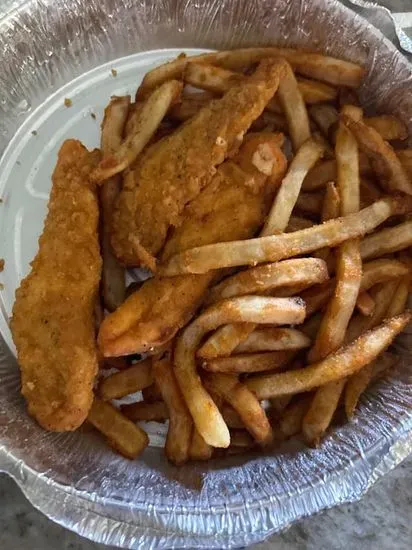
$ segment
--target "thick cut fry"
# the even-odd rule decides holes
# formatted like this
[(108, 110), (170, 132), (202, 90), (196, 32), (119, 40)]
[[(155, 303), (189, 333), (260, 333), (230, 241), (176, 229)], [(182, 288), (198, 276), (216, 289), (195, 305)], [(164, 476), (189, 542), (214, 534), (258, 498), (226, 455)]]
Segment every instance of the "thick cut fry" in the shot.
[(412, 183), (409, 177), (392, 147), (385, 141), (375, 129), (367, 125), (361, 121), (356, 121), (343, 113), (342, 120), (353, 133), (358, 141), (360, 147), (368, 156), (374, 169), (382, 184), (391, 192), (400, 191), (412, 195)]
[(228, 374), (209, 374), (203, 375), (202, 379), (207, 389), (212, 392), (217, 394), (231, 405), (239, 415), (245, 427), (258, 443), (262, 444), (266, 444), (270, 443), (273, 437), (271, 426), (264, 410), (252, 392), (243, 384), (239, 382), (237, 376)]
[(165, 449), (165, 453), (168, 459), (174, 464), (179, 465), (184, 463), (189, 459), (193, 428), (193, 423), (180, 390), (173, 371), (173, 366), (169, 358), (162, 359), (153, 361), (153, 372), (157, 386), (159, 387), (162, 397), (169, 411), (169, 425)]
[(259, 328), (254, 330), (235, 350), (236, 353), (251, 353), (265, 351), (270, 351), (293, 350), (304, 349), (310, 345), (310, 339), (300, 331), (290, 328), (270, 328)]
[(374, 258), (402, 250), (411, 246), (412, 246), (412, 219), (395, 226), (383, 229), (365, 237), (360, 244), (360, 248), (362, 259), (365, 260)]
[(356, 306), (362, 315), (368, 316), (372, 314), (375, 308), (375, 303), (373, 299), (367, 291), (362, 291), (364, 292), (359, 292), (356, 303)]
[(405, 140), (408, 136), (408, 131), (406, 125), (398, 118), (392, 115), (378, 115), (380, 116), (367, 117), (363, 120), (367, 125), (379, 133), (383, 140), (389, 141), (394, 140)]
[(297, 284), (312, 284), (321, 283), (327, 280), (329, 276), (325, 262), (322, 260), (311, 258), (302, 258), (269, 264), (240, 272), (232, 276), (227, 278), (211, 289), (207, 302), (211, 304), (223, 299), (248, 294), (260, 293), (282, 287), (294, 286)]
[(162, 274), (166, 276), (173, 276), (185, 273), (206, 273), (211, 270), (226, 267), (232, 267), (267, 262), (272, 262), (311, 252), (327, 246), (336, 246), (347, 240), (359, 237), (371, 231), (391, 216), (395, 214), (408, 212), (411, 206), (410, 201), (403, 197), (393, 196), (381, 200), (357, 213), (326, 222), (321, 225), (292, 233), (257, 238), (244, 241), (236, 241), (205, 246), (191, 249), (172, 257), (162, 268)]
[(167, 407), (163, 401), (157, 401), (153, 403), (149, 403), (143, 401), (121, 406), (121, 413), (132, 421), (152, 421), (163, 422), (169, 418), (169, 413)]
[(213, 447), (207, 444), (199, 433), (196, 428), (194, 428), (190, 447), (189, 454), (191, 460), (208, 460), (212, 457), (213, 451)]
[(311, 138), (304, 142), (297, 152), (290, 165), (287, 173), (276, 196), (261, 234), (263, 236), (275, 234), (279, 232), (284, 232), (289, 222), (290, 217), (299, 195), (302, 183), (304, 178), (308, 172), (323, 155), (325, 149), (322, 143), (313, 138)]
[[(277, 94), (288, 123), (289, 128), (289, 132), (294, 150), (297, 151), (310, 136), (310, 129), (309, 120), (306, 108), (293, 71), (289, 64), (287, 64), (286, 73), (280, 81)], [(317, 158), (319, 158), (320, 152)]]
[(113, 374), (102, 380), (99, 387), (99, 396), (106, 401), (123, 397), (141, 390), (146, 387), (150, 386), (153, 382), (151, 359), (147, 359), (145, 360), (117, 373)]
[[(285, 65), (282, 61), (265, 60), (257, 68), (255, 72), (238, 86), (234, 86), (220, 99), (213, 100), (195, 116), (171, 134), (148, 148), (125, 178), (113, 217), (113, 227), (112, 244), (117, 257), (128, 266), (141, 265), (139, 245), (151, 255), (156, 256), (163, 246), (171, 228), (180, 226), (184, 218), (184, 207), (198, 196), (202, 189), (210, 183), (215, 173), (215, 168), (236, 151), (241, 143), (243, 135), (262, 112), (266, 104), (276, 90)], [(270, 151), (262, 150), (270, 154), (265, 165), (266, 175), (271, 175), (274, 161)]]
[(338, 120), (338, 112), (334, 106), (329, 104), (320, 104), (318, 105), (314, 105), (309, 108), (309, 112), (310, 116), (314, 121), (319, 128), (323, 135), (328, 139), (329, 137), (329, 132), (331, 128)]
[(219, 373), (248, 373), (279, 370), (289, 363), (295, 355), (295, 352), (282, 350), (271, 352), (233, 355), (229, 357), (219, 357), (214, 359), (202, 360), (202, 367), (207, 371)]
[(120, 413), (118, 410), (109, 403), (102, 401), (95, 397), (91, 408), (88, 415), (87, 420), (107, 438), (108, 442), (114, 449), (127, 458), (134, 459), (141, 454), (149, 442), (147, 434), (139, 427)]
[(172, 80), (163, 84), (150, 95), (139, 111), (134, 127), (116, 150), (105, 152), (102, 160), (99, 165), (92, 174), (92, 179), (98, 183), (103, 181), (114, 175), (119, 173), (129, 167), (136, 159), (153, 136), (171, 105), (177, 100), (182, 89), (182, 84), (176, 80)]
[(317, 446), (321, 438), (329, 426), (331, 422), (338, 405), (340, 397), (345, 386), (346, 380), (342, 379), (326, 384), (317, 389), (309, 408), (304, 417), (302, 423), (302, 431), (305, 439), (308, 444), (313, 446)]
[[(102, 269), (102, 290), (105, 307), (110, 311), (114, 311), (125, 299), (125, 271), (113, 254), (110, 242), (111, 228), (111, 219), (115, 202), (120, 191), (121, 183), (119, 176), (114, 176), (103, 183), (99, 195), (101, 207), (102, 222), (101, 227), (101, 247), (103, 264)], [(101, 148), (104, 155), (111, 155), (119, 148), (122, 140), (124, 129), (130, 103), (130, 96), (112, 98), (109, 104), (106, 108), (102, 125)]]
[(146, 74), (137, 92), (137, 99), (142, 99), (152, 90), (164, 82), (175, 78), (179, 79), (183, 77), (183, 73), (188, 62), (206, 63), (233, 70), (242, 69), (269, 57), (284, 57), (299, 74), (338, 86), (358, 87), (365, 71), (361, 66), (342, 60), (315, 53), (311, 53), (288, 48), (265, 47), (267, 48), (250, 48), (216, 52), (192, 57), (180, 56), (176, 59), (160, 66)]
[(246, 384), (250, 390), (254, 392), (259, 400), (283, 395), (287, 395), (304, 392), (333, 381), (340, 380), (358, 371), (373, 360), (390, 345), (393, 340), (405, 327), (410, 321), (412, 316), (409, 311), (403, 314), (386, 320), (380, 326), (361, 335), (357, 340), (333, 353), (322, 361), (300, 370), (269, 375), (260, 375), (247, 380)]
[[(275, 134), (255, 134), (246, 136), (238, 154), (234, 158), (220, 166), (213, 180), (191, 204), (186, 208), (181, 226), (177, 228), (167, 242), (163, 253), (164, 257), (193, 246), (237, 238), (248, 238), (254, 234), (262, 223), (273, 198), (273, 195), (286, 167), (286, 160), (279, 147), (283, 141)], [(118, 310), (107, 317), (100, 328), (99, 343), (105, 356), (142, 352), (167, 342), (190, 318), (199, 305), (214, 274), (208, 274), (202, 277), (182, 276), (173, 280), (157, 277), (145, 282), (138, 292), (132, 294)], [(252, 162), (259, 148), (264, 148), (267, 157), (268, 147), (273, 155), (273, 171), (270, 177), (259, 171)], [(202, 231), (198, 232), (201, 224)]]
[(388, 353), (384, 353), (374, 361), (362, 369), (355, 375), (350, 378), (347, 383), (345, 389), (345, 411), (348, 419), (352, 419), (360, 397), (364, 392), (374, 377), (374, 375), (377, 371), (382, 372), (392, 367), (396, 362), (396, 357)]
[(265, 298), (250, 296), (223, 301), (209, 308), (185, 329), (177, 340), (174, 359), (175, 363), (175, 371), (177, 379), (198, 431), (209, 445), (216, 447), (227, 447), (230, 442), (228, 429), (217, 407), (202, 385), (196, 371), (195, 353), (199, 343), (205, 334), (223, 324), (240, 322), (263, 323), (298, 323), (303, 321), (305, 314), (305, 309), (300, 299), (286, 298)]

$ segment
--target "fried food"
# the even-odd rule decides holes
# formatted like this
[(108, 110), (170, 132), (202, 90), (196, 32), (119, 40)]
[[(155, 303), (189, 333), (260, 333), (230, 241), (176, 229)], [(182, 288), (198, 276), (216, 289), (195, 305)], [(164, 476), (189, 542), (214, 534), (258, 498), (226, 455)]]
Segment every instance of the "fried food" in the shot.
[(96, 192), (89, 180), (91, 172), (99, 162), (100, 154), (96, 151), (90, 153), (77, 140), (67, 140), (61, 147), (53, 177), (53, 182), (44, 229), (39, 241), (39, 250), (31, 265), (31, 272), (22, 282), (16, 294), (11, 327), (22, 375), (22, 392), (27, 401), (29, 413), (46, 429), (54, 431), (66, 431), (73, 430), (80, 426), (86, 418), (93, 400), (92, 387), (98, 367), (98, 359), (95, 340), (94, 310), (100, 281), (101, 265), (98, 237), (98, 225), (99, 213)]
[(113, 229), (112, 244), (117, 257), (125, 264), (131, 266), (147, 265), (147, 257), (143, 251), (152, 257), (156, 256), (164, 245), (169, 229), (180, 225), (182, 221), (182, 211), (212, 179), (216, 167), (224, 161), (226, 157), (239, 147), (244, 134), (253, 122), (262, 112), (266, 104), (276, 91), (285, 66), (283, 61), (265, 60), (260, 63), (254, 74), (239, 85), (232, 87), (221, 99), (213, 100), (195, 116), (174, 132), (148, 148), (125, 178), (113, 218)]
[[(286, 160), (279, 147), (283, 140), (276, 134), (253, 134), (246, 138), (238, 154), (232, 159), (221, 165), (212, 181), (186, 209), (181, 225), (167, 242), (164, 253), (164, 257), (186, 249), (191, 246), (216, 242), (220, 240), (251, 237), (262, 223), (276, 188), (285, 171)], [(214, 279), (214, 274), (207, 274), (201, 277), (189, 275), (171, 279), (156, 277), (145, 282), (142, 287), (125, 301), (117, 311), (106, 317), (100, 329), (99, 338), (100, 349), (106, 357), (145, 351), (167, 342), (188, 321), (200, 304), (210, 283)], [(257, 154), (263, 150), (266, 156), (271, 152), (273, 159), (272, 175), (269, 177), (255, 166)], [(201, 223), (202, 231), (198, 229)]]

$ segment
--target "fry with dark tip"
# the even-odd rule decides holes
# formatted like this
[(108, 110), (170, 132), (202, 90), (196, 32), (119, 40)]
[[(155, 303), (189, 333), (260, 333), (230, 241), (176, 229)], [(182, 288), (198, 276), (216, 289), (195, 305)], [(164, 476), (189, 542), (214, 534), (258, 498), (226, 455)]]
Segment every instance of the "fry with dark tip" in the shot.
[[(185, 210), (182, 224), (168, 240), (164, 253), (165, 257), (195, 245), (217, 242), (222, 239), (245, 238), (252, 236), (263, 222), (278, 184), (286, 169), (286, 160), (280, 149), (283, 139), (277, 134), (253, 134), (245, 139), (237, 155), (220, 166), (213, 180)], [(207, 274), (200, 277), (191, 275), (168, 279), (157, 276), (147, 281), (120, 306), (117, 311), (106, 317), (101, 326), (99, 337), (100, 348), (106, 357), (145, 351), (169, 341), (190, 318), (199, 306), (215, 274)], [(272, 170), (269, 176), (258, 169), (260, 154), (263, 150), (268, 160), (269, 152), (272, 157)], [(202, 231), (198, 229), (201, 223)]]
[(93, 400), (92, 388), (98, 367), (98, 359), (95, 338), (94, 311), (100, 280), (101, 262), (98, 238), (99, 211), (96, 192), (89, 179), (90, 173), (99, 161), (100, 155), (98, 151), (90, 152), (77, 140), (66, 140), (60, 149), (57, 164), (53, 174), (53, 183), (43, 232), (39, 240), (39, 250), (31, 265), (31, 272), (22, 282), (16, 294), (11, 327), (22, 375), (22, 392), (27, 401), (29, 413), (46, 429), (54, 431), (67, 431), (74, 430), (81, 425), (87, 416)]

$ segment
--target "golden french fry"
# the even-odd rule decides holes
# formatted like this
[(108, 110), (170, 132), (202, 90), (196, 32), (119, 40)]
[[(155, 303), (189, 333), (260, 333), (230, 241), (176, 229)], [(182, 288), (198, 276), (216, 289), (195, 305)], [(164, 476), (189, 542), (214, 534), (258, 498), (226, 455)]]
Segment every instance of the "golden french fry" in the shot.
[(298, 198), (303, 180), (308, 172), (323, 155), (325, 149), (322, 143), (313, 138), (308, 138), (300, 147), (289, 166), (288, 171), (282, 182), (272, 206), (261, 234), (262, 236), (271, 235), (280, 232), (284, 232), (288, 225), (291, 214)]
[(298, 323), (303, 321), (305, 314), (305, 309), (301, 300), (294, 298), (266, 298), (249, 296), (222, 301), (212, 306), (205, 311), (183, 331), (177, 341), (174, 357), (176, 377), (197, 429), (208, 444), (217, 447), (227, 447), (230, 442), (229, 431), (218, 409), (208, 393), (202, 385), (197, 374), (195, 358), (196, 349), (205, 334), (215, 329), (223, 324), (241, 322), (262, 323), (270, 324), (275, 323)]
[(384, 115), (386, 114), (372, 117), (365, 117), (364, 122), (370, 127), (379, 133), (383, 140), (389, 141), (394, 140), (404, 140), (408, 138), (408, 133), (407, 126), (398, 118), (392, 115)]
[(296, 350), (309, 347), (311, 342), (309, 338), (301, 332), (292, 328), (274, 328), (268, 327), (255, 329), (244, 341), (237, 346), (234, 353), (251, 353), (269, 351)]
[(364, 392), (375, 375), (379, 371), (380, 373), (394, 365), (396, 361), (396, 357), (388, 353), (384, 353), (374, 361), (362, 369), (348, 380), (345, 389), (345, 411), (348, 419), (352, 418), (358, 403), (360, 397)]
[(310, 138), (310, 129), (309, 120), (305, 104), (293, 71), (290, 65), (286, 63), (286, 69), (284, 77), (280, 80), (277, 95), (288, 122), (290, 136), (294, 150), (296, 151), (302, 146), (304, 142)]
[(141, 390), (149, 386), (153, 383), (153, 379), (151, 359), (146, 359), (126, 369), (113, 374), (102, 380), (99, 386), (99, 396), (106, 401), (123, 397)]
[(393, 340), (411, 320), (411, 312), (405, 312), (404, 314), (388, 319), (379, 326), (363, 334), (353, 342), (339, 349), (320, 362), (308, 366), (303, 369), (268, 375), (259, 375), (249, 379), (245, 382), (248, 388), (255, 393), (258, 399), (265, 399), (282, 395), (287, 395), (304, 392), (333, 381), (340, 380), (358, 371), (373, 360), (390, 345)]
[(214, 303), (222, 299), (249, 294), (260, 293), (277, 288), (304, 284), (308, 285), (325, 282), (329, 277), (325, 261), (312, 258), (302, 258), (269, 264), (240, 272), (232, 276), (227, 278), (217, 285), (212, 288), (207, 299), (208, 304)]
[(370, 235), (368, 235), (361, 241), (360, 246), (361, 255), (363, 260), (375, 258), (388, 254), (399, 251), (412, 246), (412, 220), (408, 220), (398, 225), (377, 231)]
[(264, 410), (252, 392), (243, 384), (238, 379), (236, 375), (226, 374), (220, 374), (205, 373), (202, 378), (205, 385), (210, 391), (217, 394), (231, 405), (239, 415), (245, 427), (258, 443), (262, 444), (266, 444), (271, 441), (273, 436), (271, 426)]
[(212, 457), (213, 451), (213, 447), (207, 444), (195, 427), (193, 430), (192, 438), (190, 446), (189, 455), (191, 460), (208, 460)]
[(119, 173), (131, 165), (153, 136), (171, 105), (176, 101), (182, 89), (182, 84), (176, 80), (171, 80), (163, 84), (152, 93), (139, 111), (135, 126), (117, 150), (104, 156), (98, 167), (94, 171), (91, 176), (92, 180), (98, 183), (103, 181), (114, 175)]
[(375, 302), (371, 296), (367, 291), (359, 292), (356, 303), (357, 308), (362, 315), (369, 316), (373, 314), (375, 307)]
[(391, 216), (397, 214), (407, 213), (411, 206), (410, 201), (404, 197), (393, 196), (385, 198), (358, 212), (317, 225), (304, 230), (279, 235), (262, 237), (243, 241), (236, 241), (221, 243), (194, 248), (175, 255), (160, 269), (163, 276), (173, 276), (183, 273), (205, 273), (214, 269), (277, 261), (298, 255), (306, 254), (320, 248), (336, 246), (347, 240), (359, 237), (371, 231)]
[(412, 194), (412, 183), (409, 177), (392, 147), (385, 141), (376, 130), (363, 122), (354, 120), (349, 116), (343, 114), (341, 118), (344, 123), (354, 134), (361, 148), (368, 156), (374, 169), (382, 184), (386, 186), (388, 190), (393, 192), (400, 191), (408, 194)]
[(157, 401), (153, 403), (148, 403), (144, 401), (121, 406), (121, 412), (128, 418), (133, 421), (152, 421), (163, 422), (169, 418), (169, 413), (165, 403), (162, 401)]
[(317, 105), (312, 105), (308, 110), (310, 116), (319, 128), (323, 135), (327, 138), (329, 138), (329, 132), (331, 128), (338, 120), (338, 112), (334, 106), (329, 104), (321, 104)]
[(165, 453), (168, 459), (173, 463), (177, 465), (183, 464), (189, 459), (193, 428), (193, 423), (175, 377), (172, 364), (169, 358), (166, 358), (153, 361), (153, 373), (158, 387), (169, 412), (169, 425), (165, 449)]
[(87, 419), (98, 430), (107, 438), (108, 442), (114, 449), (127, 458), (132, 459), (136, 458), (144, 449), (148, 445), (149, 441), (147, 434), (139, 427), (124, 416), (114, 407), (109, 403), (102, 401), (95, 397)]
[(207, 371), (219, 373), (248, 373), (278, 370), (282, 368), (294, 358), (296, 352), (288, 350), (279, 350), (281, 351), (266, 352), (262, 353), (244, 354), (233, 355), (228, 357), (220, 357), (213, 359), (202, 360), (202, 367)]
[(391, 317), (403, 313), (406, 308), (409, 292), (410, 282), (411, 278), (409, 273), (408, 275), (402, 278), (399, 283), (398, 286), (393, 295), (390, 304), (386, 313), (387, 317)]

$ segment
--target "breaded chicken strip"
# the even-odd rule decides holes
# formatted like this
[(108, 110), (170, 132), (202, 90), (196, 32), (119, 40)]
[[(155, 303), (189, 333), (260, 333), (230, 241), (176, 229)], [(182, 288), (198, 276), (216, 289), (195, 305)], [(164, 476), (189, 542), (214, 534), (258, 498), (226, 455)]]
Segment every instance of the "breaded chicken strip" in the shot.
[(136, 165), (125, 177), (123, 189), (119, 196), (113, 219), (112, 245), (118, 259), (128, 266), (153, 265), (155, 257), (163, 247), (169, 228), (180, 226), (184, 206), (195, 198), (206, 184), (210, 182), (216, 167), (232, 152), (238, 148), (244, 134), (263, 110), (276, 91), (285, 66), (282, 60), (266, 59), (260, 63), (254, 74), (249, 78), (234, 86), (220, 99), (213, 100), (196, 115), (176, 131), (148, 148)]
[[(220, 166), (212, 181), (184, 210), (182, 224), (168, 241), (162, 256), (163, 260), (178, 252), (197, 246), (235, 239), (247, 239), (254, 235), (261, 225), (271, 205), (274, 193), (286, 170), (286, 160), (280, 148), (283, 138), (280, 134), (248, 134), (237, 156)], [(150, 350), (166, 343), (187, 323), (201, 303), (208, 287), (216, 275), (208, 273), (203, 275), (187, 275), (170, 278), (155, 277), (147, 281), (116, 310), (105, 319), (100, 328), (99, 345), (104, 356), (117, 356)]]
[(53, 177), (53, 182), (44, 229), (39, 241), (39, 250), (31, 266), (31, 272), (22, 282), (16, 294), (11, 327), (22, 375), (22, 392), (27, 400), (29, 412), (46, 429), (54, 431), (67, 431), (76, 429), (86, 418), (92, 402), (92, 387), (98, 366), (93, 313), (100, 279), (101, 265), (97, 230), (99, 213), (96, 194), (89, 182), (89, 174), (97, 164), (100, 156), (98, 151), (89, 152), (79, 141), (67, 140), (61, 147)]

